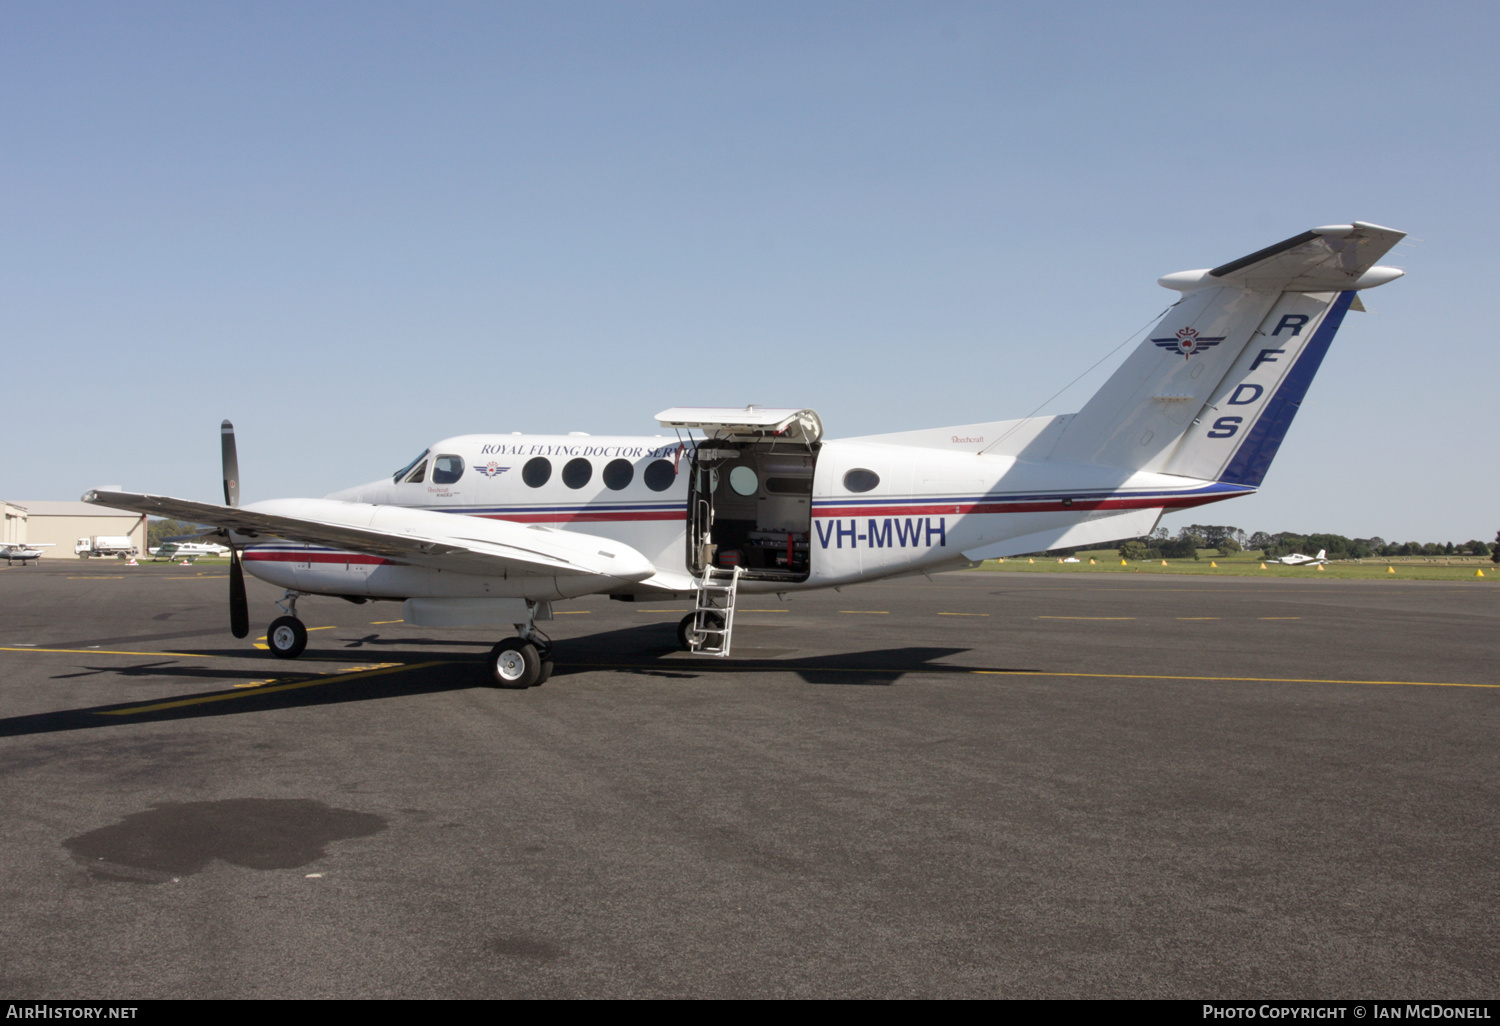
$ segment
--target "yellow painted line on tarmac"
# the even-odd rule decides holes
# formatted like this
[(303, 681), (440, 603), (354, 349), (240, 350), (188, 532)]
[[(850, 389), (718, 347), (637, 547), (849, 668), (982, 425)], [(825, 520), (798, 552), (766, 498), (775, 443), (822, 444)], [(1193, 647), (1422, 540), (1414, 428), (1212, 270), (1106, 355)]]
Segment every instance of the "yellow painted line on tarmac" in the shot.
[[(338, 628), (338, 624), (331, 624), (326, 627), (308, 627), (308, 633), (311, 633), (316, 630), (335, 630)], [(266, 634), (262, 634), (254, 640), (266, 640)]]
[(194, 653), (159, 651), (134, 651), (91, 649), (72, 649), (31, 647), (0, 647), (0, 651), (19, 652), (36, 652), (97, 655), (101, 654), (139, 656), (172, 656), (196, 658), (220, 658), (220, 656), (198, 653)]
[(404, 620), (398, 619), (399, 620), (385, 621), (378, 621), (370, 622), (370, 625), (383, 625), (404, 623)]
[(253, 690), (237, 690), (116, 710), (101, 711), (95, 715), (118, 716), (149, 713), (233, 699), (318, 686), (397, 673), (446, 664), (451, 660), (443, 660), (388, 667), (351, 673), (343, 673), (283, 684), (260, 687)]
[(865, 615), (889, 615), (889, 611), (852, 610), (840, 610), (840, 613), (846, 614)]
[(751, 613), (785, 613), (790, 611), (782, 608), (763, 609), (758, 609), (742, 608), (736, 611), (740, 614)]
[[(254, 648), (263, 651), (269, 651), (269, 645), (265, 643), (268, 639), (267, 636), (260, 636), (253, 644)], [(323, 630), (336, 629), (337, 625), (331, 625), (329, 626), (311, 627), (305, 629), (309, 632)]]
[(950, 612), (939, 612), (938, 615), (955, 616), (980, 617), (987, 617), (991, 615), (987, 613), (972, 613)]
[(1215, 621), (1221, 619), (1220, 617), (1180, 617), (1176, 620), (1183, 621)]
[(562, 610), (558, 611), (554, 611), (554, 615), (588, 615), (593, 611), (589, 610)]
[(1044, 616), (1037, 617), (1041, 619), (1068, 620), (1114, 621), (1118, 621), (1133, 620), (1137, 618), (1133, 617), (1098, 617), (1076, 616)]
[(1289, 616), (1287, 617), (1260, 617), (1259, 620), (1300, 620), (1302, 617)]
[[(403, 665), (396, 663), (379, 663), (346, 667), (336, 672), (342, 674), (346, 674), (378, 669), (382, 669)], [(237, 683), (231, 686), (236, 689), (258, 688), (277, 683), (278, 678), (271, 678), (266, 680)]]
[(73, 580), (95, 580), (118, 579), (124, 579), (125, 575), (82, 575), (78, 576), (70, 576), (65, 579)]

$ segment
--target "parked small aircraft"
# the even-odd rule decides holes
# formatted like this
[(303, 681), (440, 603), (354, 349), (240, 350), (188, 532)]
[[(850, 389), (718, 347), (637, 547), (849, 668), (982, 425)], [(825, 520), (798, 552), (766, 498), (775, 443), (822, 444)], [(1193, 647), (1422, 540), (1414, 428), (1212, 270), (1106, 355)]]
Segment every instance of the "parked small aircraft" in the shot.
[(164, 541), (160, 546), (147, 550), (153, 561), (180, 559), (192, 560), (204, 556), (222, 557), (229, 554), (230, 550), (229, 546), (212, 543)]
[(43, 549), (53, 547), (55, 543), (39, 543), (35, 544), (19, 543), (0, 544), (0, 557), (5, 558), (8, 566), (12, 565), (13, 561), (19, 561), (24, 567), (28, 560), (34, 562), (40, 559), (44, 554)]
[(1273, 561), (1280, 564), (1292, 566), (1309, 566), (1327, 564), (1326, 550), (1320, 549), (1316, 556), (1309, 556), (1301, 554), (1290, 554)]
[(527, 687), (551, 672), (552, 644), (535, 625), (552, 617), (552, 602), (600, 592), (621, 600), (696, 599), (678, 631), (685, 648), (717, 656), (730, 653), (736, 593), (785, 593), (967, 567), (982, 559), (1147, 535), (1164, 512), (1253, 493), (1260, 485), (1342, 320), (1360, 291), (1396, 279), (1403, 271), (1374, 265), (1405, 234), (1365, 223), (1319, 227), (1218, 267), (1170, 274), (1159, 283), (1182, 294), (1156, 327), (1078, 413), (825, 441), (820, 417), (811, 409), (668, 409), (656, 418), (679, 437), (468, 435), (439, 441), (388, 477), (321, 498), (270, 500), (241, 507), (233, 426), (222, 424), (224, 505), (114, 490), (88, 492), (85, 501), (212, 526), (231, 548), (231, 631), (244, 638), (250, 625), (242, 568), (286, 590), (266, 639), (277, 657), (297, 657), (308, 640), (295, 603), (303, 595), (402, 600), (405, 621), (421, 626), (514, 626), (517, 634), (494, 645), (489, 666), (500, 687)]

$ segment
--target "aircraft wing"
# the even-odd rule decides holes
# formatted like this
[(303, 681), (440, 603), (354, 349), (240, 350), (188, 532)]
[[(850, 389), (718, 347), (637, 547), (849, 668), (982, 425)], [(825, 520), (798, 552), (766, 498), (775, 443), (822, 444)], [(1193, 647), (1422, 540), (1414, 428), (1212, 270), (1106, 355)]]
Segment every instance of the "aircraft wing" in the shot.
[(503, 577), (597, 576), (603, 588), (611, 581), (643, 581), (657, 572), (648, 559), (632, 547), (595, 535), (435, 511), (323, 499), (275, 500), (234, 507), (156, 495), (96, 490), (82, 496), (85, 502), (219, 527), (251, 539), (293, 541), (384, 557), (400, 562), (466, 574)]

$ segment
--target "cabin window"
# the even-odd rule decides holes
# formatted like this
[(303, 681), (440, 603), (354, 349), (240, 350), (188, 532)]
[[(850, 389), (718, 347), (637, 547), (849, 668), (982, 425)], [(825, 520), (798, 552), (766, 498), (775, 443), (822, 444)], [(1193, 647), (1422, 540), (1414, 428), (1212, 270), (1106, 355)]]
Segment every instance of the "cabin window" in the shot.
[(867, 492), (878, 486), (880, 479), (875, 472), (865, 469), (853, 469), (846, 473), (843, 480), (844, 487), (851, 492)]
[(605, 467), (602, 473), (602, 479), (607, 488), (618, 491), (627, 487), (632, 481), (634, 472), (632, 464), (624, 458), (611, 461)]
[(729, 476), (730, 487), (740, 496), (751, 496), (755, 494), (758, 488), (759, 482), (756, 472), (749, 466), (742, 465), (734, 467)]
[(405, 477), (410, 472), (420, 463), (424, 460), (430, 450), (423, 450), (425, 451), (393, 474), (393, 483), (400, 483)]
[(523, 468), (522, 477), (525, 484), (533, 488), (538, 488), (546, 484), (550, 478), (552, 470), (550, 460), (539, 456), (528, 461)]
[(438, 485), (447, 485), (455, 483), (463, 476), (465, 465), (461, 457), (454, 455), (438, 455), (433, 463), (432, 483)]
[(580, 457), (569, 461), (564, 467), (562, 473), (562, 479), (565, 485), (573, 489), (583, 488), (589, 481), (592, 475), (592, 466), (589, 460)]
[(644, 471), (643, 478), (648, 488), (654, 491), (664, 491), (670, 488), (676, 479), (676, 469), (671, 461), (659, 459), (649, 464)]

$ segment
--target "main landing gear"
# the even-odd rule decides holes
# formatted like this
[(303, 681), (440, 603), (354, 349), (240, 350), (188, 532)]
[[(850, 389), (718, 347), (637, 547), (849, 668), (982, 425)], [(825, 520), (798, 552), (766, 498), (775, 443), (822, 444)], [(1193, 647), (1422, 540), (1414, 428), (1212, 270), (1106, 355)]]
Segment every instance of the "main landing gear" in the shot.
[[(539, 604), (527, 602), (527, 622), (515, 624), (518, 636), (504, 639), (493, 647), (489, 655), (489, 668), (496, 686), (509, 689), (522, 689), (543, 684), (553, 672), (552, 642), (534, 626)], [(284, 614), (271, 623), (266, 636), (269, 649), (277, 658), (290, 659), (300, 656), (306, 647), (308, 638), (307, 628), (296, 615), (296, 602), (301, 593), (288, 590), (277, 604)]]
[(296, 616), (295, 606), (299, 593), (288, 590), (277, 605), (286, 615), (279, 617), (271, 623), (266, 638), (270, 651), (279, 658), (288, 659), (296, 658), (305, 650), (307, 643), (307, 628)]
[[(678, 639), (680, 647), (686, 651), (698, 651), (703, 644), (705, 639), (697, 628), (696, 619), (698, 614), (694, 612), (687, 615), (680, 621), (678, 628)], [(725, 622), (722, 614), (715, 612), (705, 613), (705, 626), (717, 630), (722, 630)]]
[(534, 622), (538, 603), (527, 602), (528, 622), (515, 624), (518, 636), (500, 641), (491, 650), (489, 656), (490, 671), (497, 687), (510, 689), (522, 689), (543, 684), (553, 672), (552, 647), (550, 639), (536, 629)]

